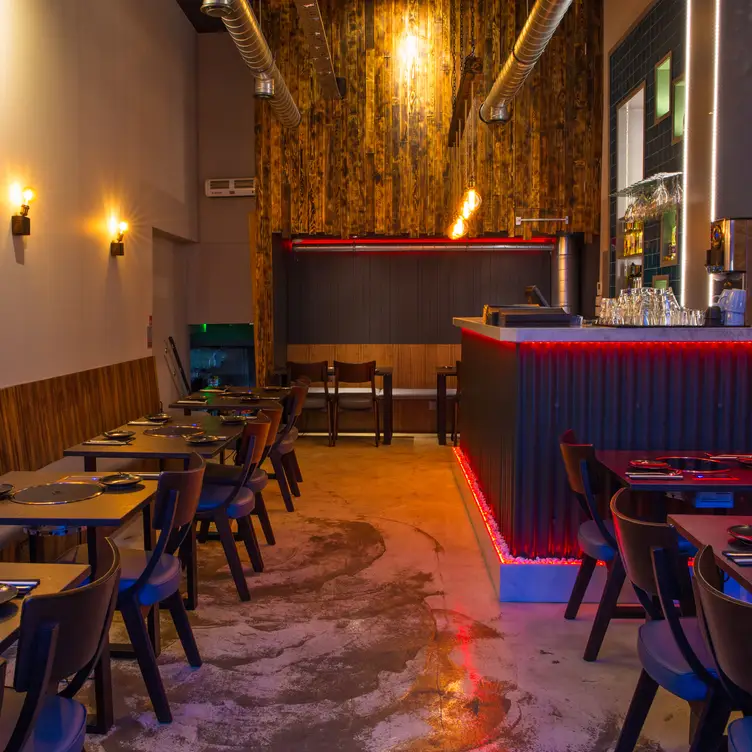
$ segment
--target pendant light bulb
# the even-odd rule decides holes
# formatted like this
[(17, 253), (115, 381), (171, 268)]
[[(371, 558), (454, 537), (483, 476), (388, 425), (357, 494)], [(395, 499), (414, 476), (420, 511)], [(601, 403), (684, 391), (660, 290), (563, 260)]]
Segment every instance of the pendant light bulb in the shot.
[(479, 194), (475, 188), (470, 188), (467, 192), (466, 204), (469, 204), (471, 211), (474, 212), (480, 206), (482, 202), (481, 198)]

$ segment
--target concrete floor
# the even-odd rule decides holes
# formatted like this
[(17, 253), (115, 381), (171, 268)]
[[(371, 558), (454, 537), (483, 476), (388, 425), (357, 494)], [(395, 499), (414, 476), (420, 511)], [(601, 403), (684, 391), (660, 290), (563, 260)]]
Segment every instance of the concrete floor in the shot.
[[(497, 602), (456, 484), (452, 451), (428, 438), (396, 439), (392, 446), (377, 449), (365, 439), (344, 437), (334, 450), (318, 439), (301, 439), (298, 452), (305, 481), (295, 514), (286, 514), (276, 489), (266, 494), (279, 544), (263, 548), (267, 571), (260, 575), (248, 573), (253, 601), (242, 604), (238, 600), (218, 544), (201, 545), (201, 600), (193, 619), (204, 665), (195, 671), (186, 665), (180, 646), (165, 626), (165, 647), (160, 662), (175, 721), (162, 727), (154, 718), (136, 664), (117, 660), (115, 670), (117, 725), (106, 738), (91, 737), (86, 744), (90, 752), (177, 750), (181, 752), (257, 751), (262, 752), (602, 752), (612, 749), (638, 674), (635, 621), (614, 622), (597, 663), (587, 665), (581, 658), (595, 606), (585, 606), (577, 622), (565, 622), (561, 605), (501, 604)], [(660, 691), (638, 750), (673, 752), (687, 749), (688, 712), (686, 706)]]

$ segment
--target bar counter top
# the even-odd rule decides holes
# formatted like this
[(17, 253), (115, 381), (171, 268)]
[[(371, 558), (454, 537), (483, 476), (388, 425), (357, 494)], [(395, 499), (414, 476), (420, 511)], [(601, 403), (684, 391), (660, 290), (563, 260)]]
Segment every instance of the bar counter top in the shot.
[(482, 317), (454, 317), (453, 322), (456, 327), (476, 333), (497, 341), (514, 343), (539, 342), (727, 342), (752, 341), (752, 327), (603, 327), (599, 326), (563, 327), (500, 327), (483, 323)]

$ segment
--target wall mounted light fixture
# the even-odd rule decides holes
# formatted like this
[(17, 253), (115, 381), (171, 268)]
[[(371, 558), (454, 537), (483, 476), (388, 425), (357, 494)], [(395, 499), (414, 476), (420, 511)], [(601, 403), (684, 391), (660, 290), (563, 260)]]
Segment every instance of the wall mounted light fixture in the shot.
[(125, 234), (128, 230), (128, 223), (113, 217), (109, 222), (109, 228), (112, 239), (111, 241), (110, 248), (111, 256), (124, 256), (124, 238)]
[(26, 236), (30, 235), (30, 220), (29, 216), (30, 204), (35, 197), (34, 190), (28, 187), (22, 189), (20, 184), (12, 184), (10, 191), (10, 199), (12, 204), (18, 207), (18, 212), (12, 215), (11, 224), (12, 234), (18, 236)]

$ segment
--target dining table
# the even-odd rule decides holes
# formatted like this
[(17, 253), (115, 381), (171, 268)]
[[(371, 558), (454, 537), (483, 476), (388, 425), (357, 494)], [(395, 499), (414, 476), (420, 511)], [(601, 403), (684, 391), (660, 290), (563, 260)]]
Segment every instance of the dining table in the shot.
[(681, 535), (699, 549), (709, 545), (713, 548), (717, 566), (748, 591), (752, 592), (752, 568), (739, 566), (723, 555), (723, 551), (732, 550), (743, 552), (752, 551), (752, 547), (741, 544), (733, 540), (728, 531), (730, 527), (738, 525), (752, 525), (752, 516), (727, 515), (723, 516), (692, 514), (673, 514), (668, 516), (668, 522), (674, 526)]
[[(95, 576), (99, 573), (98, 566), (99, 552), (103, 542), (105, 529), (121, 527), (141, 514), (143, 518), (144, 546), (148, 551), (153, 545), (150, 503), (156, 491), (157, 483), (152, 480), (144, 480), (127, 488), (101, 490), (97, 495), (70, 503), (21, 503), (12, 496), (22, 490), (54, 483), (78, 483), (95, 482), (108, 473), (94, 474), (73, 474), (60, 471), (41, 470), (37, 471), (13, 471), (0, 476), (0, 484), (12, 485), (11, 495), (0, 499), (0, 525), (22, 526), (31, 532), (30, 542), (35, 541), (35, 533), (44, 530), (60, 534), (66, 531), (85, 529), (88, 554), (88, 567)], [(88, 724), (93, 733), (105, 733), (112, 727), (114, 720), (109, 642), (107, 642), (94, 672), (96, 714)], [(156, 652), (160, 651), (158, 609), (152, 609), (148, 616), (149, 633)], [(36, 558), (35, 547), (30, 545), (30, 558)], [(33, 561), (29, 567), (43, 567), (47, 566)], [(50, 566), (65, 567), (81, 565), (56, 564)]]
[[(383, 444), (390, 445), (393, 439), (394, 413), (393, 382), (393, 367), (376, 365), (375, 371), (375, 375), (382, 379), (382, 388), (380, 396), (383, 406)], [(286, 368), (276, 368), (273, 372), (275, 379), (282, 385), (286, 385), (288, 378), (288, 373)], [(327, 370), (329, 378), (334, 378), (335, 374), (335, 370), (333, 366), (329, 366)]]
[[(223, 423), (220, 417), (206, 414), (190, 417), (172, 417), (166, 422), (145, 426), (143, 419), (131, 422), (117, 430), (131, 430), (135, 433), (131, 440), (114, 445), (81, 443), (65, 450), (64, 456), (80, 456), (84, 458), (84, 469), (88, 472), (96, 472), (97, 458), (156, 460), (162, 470), (168, 460), (180, 460), (187, 470), (191, 455), (195, 453), (207, 460), (217, 457), (220, 462), (224, 462), (224, 452), (230, 447), (234, 447), (238, 438), (243, 431), (244, 423)], [(186, 566), (186, 588), (185, 605), (188, 610), (196, 610), (198, 602), (197, 548), (195, 525), (193, 525), (181, 548), (181, 555)], [(215, 443), (199, 445), (190, 444), (183, 435), (167, 436), (153, 435), (159, 428), (172, 429), (192, 428), (218, 437)], [(95, 441), (107, 438), (101, 435)], [(278, 410), (280, 403), (275, 403)]]
[[(243, 429), (243, 423), (233, 424), (223, 423), (219, 417), (208, 415), (198, 415), (189, 420), (182, 417), (171, 417), (167, 422), (154, 422), (144, 425), (145, 420), (141, 419), (113, 429), (119, 431), (134, 431), (131, 439), (108, 443), (105, 435), (101, 434), (64, 450), (64, 456), (78, 456), (84, 458), (84, 471), (96, 472), (98, 458), (158, 460), (162, 469), (166, 460), (181, 460), (187, 468), (191, 454), (197, 453), (205, 459), (222, 458), (228, 447), (233, 446)], [(216, 436), (218, 441), (210, 444), (195, 445), (187, 442), (186, 436), (173, 429), (185, 429), (198, 433), (204, 433)], [(161, 435), (163, 427), (176, 435)]]
[(603, 450), (596, 453), (597, 460), (609, 470), (621, 485), (634, 491), (684, 495), (696, 508), (729, 509), (734, 506), (735, 495), (752, 491), (752, 468), (734, 459), (719, 460), (727, 467), (723, 472), (690, 472), (682, 471), (679, 475), (662, 477), (654, 473), (646, 473), (645, 477), (638, 478), (630, 477), (629, 473), (637, 472), (629, 463), (635, 460), (658, 460), (664, 458), (687, 458), (708, 459), (708, 453), (701, 451), (670, 450), (656, 451), (624, 450)]
[(168, 406), (172, 409), (182, 409), (186, 417), (196, 412), (238, 412), (258, 410), (276, 410), (281, 409), (283, 400), (290, 394), (290, 389), (283, 387), (228, 387), (224, 389), (211, 389), (198, 391), (174, 401)]

